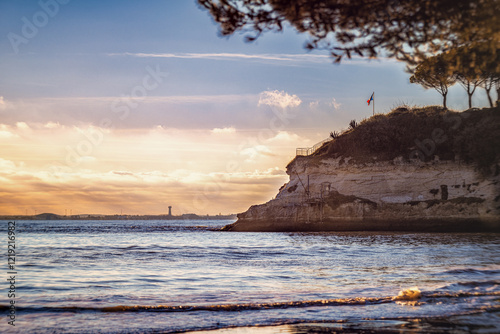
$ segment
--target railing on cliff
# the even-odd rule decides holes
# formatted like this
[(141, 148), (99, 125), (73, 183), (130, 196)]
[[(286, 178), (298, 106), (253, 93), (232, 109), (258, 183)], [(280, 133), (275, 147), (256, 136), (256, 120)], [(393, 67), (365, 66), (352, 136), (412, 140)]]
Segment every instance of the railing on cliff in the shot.
[(332, 140), (332, 138), (327, 138), (311, 147), (307, 148), (297, 148), (296, 151), (296, 156), (308, 156), (312, 154), (324, 144)]

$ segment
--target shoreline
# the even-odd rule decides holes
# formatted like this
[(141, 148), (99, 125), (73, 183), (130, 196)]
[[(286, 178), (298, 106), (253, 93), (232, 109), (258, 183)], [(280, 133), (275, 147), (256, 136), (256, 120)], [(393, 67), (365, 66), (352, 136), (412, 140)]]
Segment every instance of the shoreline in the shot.
[(408, 220), (386, 219), (347, 219), (326, 219), (320, 222), (292, 222), (286, 219), (240, 219), (234, 223), (224, 226), (220, 231), (241, 232), (349, 232), (368, 232), (372, 231), (387, 232), (410, 232), (433, 233), (448, 233), (461, 232), (465, 233), (480, 232), (500, 233), (500, 221), (494, 220), (489, 221), (476, 219), (459, 218), (439, 219), (414, 219)]
[(500, 331), (500, 309), (493, 309), (463, 314), (455, 314), (438, 316), (399, 318), (390, 318), (372, 319), (319, 321), (315, 322), (307, 321), (303, 322), (299, 321), (286, 324), (266, 325), (260, 325), (237, 327), (216, 328), (204, 330), (183, 332), (186, 334), (266, 334), (293, 333), (302, 334), (325, 333), (357, 333), (361, 332), (372, 333), (400, 333), (404, 332), (419, 333), (435, 332), (442, 333), (451, 331), (466, 332), (473, 331), (479, 333), (492, 333), (492, 330)]
[(49, 220), (70, 221), (79, 220), (84, 221), (105, 220), (109, 221), (116, 220), (166, 220), (164, 221), (173, 220), (183, 220), (187, 221), (194, 220), (234, 220), (238, 217), (234, 214), (228, 215), (202, 216), (194, 214), (180, 215), (179, 216), (157, 215), (95, 215), (69, 216), (50, 214), (41, 214), (43, 215), (31, 216), (1, 215), (0, 220), (24, 220), (29, 221), (33, 220), (44, 221)]

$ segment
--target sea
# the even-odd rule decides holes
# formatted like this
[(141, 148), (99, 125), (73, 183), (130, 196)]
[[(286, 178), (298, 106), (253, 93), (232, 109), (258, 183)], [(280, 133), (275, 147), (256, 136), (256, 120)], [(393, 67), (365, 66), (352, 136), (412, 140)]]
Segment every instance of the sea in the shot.
[[(14, 225), (0, 220), (0, 241), (4, 250), (0, 304), (0, 333), (260, 333), (500, 333), (500, 234), (466, 233), (451, 234), (362, 232), (318, 233), (244, 233), (218, 231), (221, 227), (234, 221), (208, 220), (51, 220), (18, 220)], [(9, 240), (9, 225), (16, 237)]]

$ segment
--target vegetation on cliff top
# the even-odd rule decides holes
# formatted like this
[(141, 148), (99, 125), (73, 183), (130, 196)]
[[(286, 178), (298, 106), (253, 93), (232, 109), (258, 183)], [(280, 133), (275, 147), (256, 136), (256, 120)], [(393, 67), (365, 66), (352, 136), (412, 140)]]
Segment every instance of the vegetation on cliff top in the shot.
[(404, 106), (395, 109), (388, 114), (378, 114), (361, 122), (325, 144), (313, 153), (312, 157), (324, 158), (352, 157), (352, 161), (362, 163), (386, 160), (392, 160), (400, 156), (405, 160), (419, 159), (423, 161), (429, 161), (438, 158), (442, 160), (450, 160), (459, 159), (467, 163), (475, 163), (483, 173), (498, 173), (498, 170), (491, 169), (494, 164), (499, 162), (500, 154), (500, 108), (472, 109), (462, 112), (451, 111), (438, 106), (432, 106), (420, 108), (411, 108)]

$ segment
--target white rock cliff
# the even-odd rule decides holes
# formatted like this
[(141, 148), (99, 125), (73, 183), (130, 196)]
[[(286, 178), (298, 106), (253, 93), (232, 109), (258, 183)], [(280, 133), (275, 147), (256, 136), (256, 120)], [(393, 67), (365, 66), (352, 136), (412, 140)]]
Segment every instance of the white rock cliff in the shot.
[(351, 231), (368, 230), (409, 231), (500, 231), (500, 176), (498, 172), (488, 176), (481, 174), (470, 164), (465, 164), (458, 161), (439, 161), (423, 162), (418, 160), (404, 161), (400, 158), (388, 161), (361, 164), (351, 163), (349, 158), (326, 159), (297, 156), (286, 169), (290, 179), (279, 191), (276, 198), (264, 204), (250, 207), (248, 211), (238, 214), (238, 222), (227, 226), (224, 230), (239, 231)]

